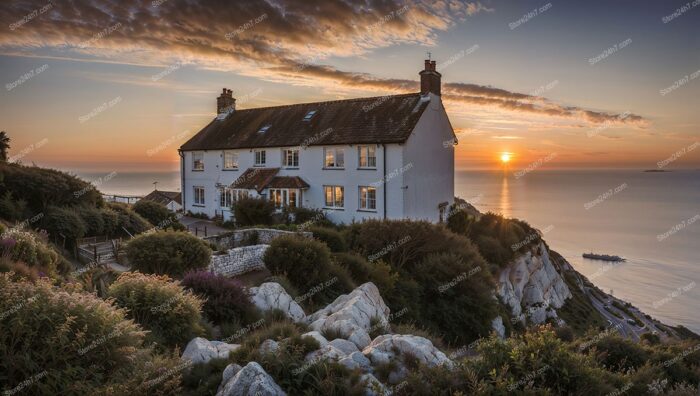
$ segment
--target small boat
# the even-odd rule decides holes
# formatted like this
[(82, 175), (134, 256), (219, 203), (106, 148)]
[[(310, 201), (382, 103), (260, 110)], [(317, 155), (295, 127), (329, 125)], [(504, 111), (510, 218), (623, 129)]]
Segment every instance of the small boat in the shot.
[(600, 254), (588, 253), (584, 253), (582, 258), (597, 260), (609, 261), (614, 262), (622, 262), (626, 261), (626, 259), (619, 256), (614, 255)]

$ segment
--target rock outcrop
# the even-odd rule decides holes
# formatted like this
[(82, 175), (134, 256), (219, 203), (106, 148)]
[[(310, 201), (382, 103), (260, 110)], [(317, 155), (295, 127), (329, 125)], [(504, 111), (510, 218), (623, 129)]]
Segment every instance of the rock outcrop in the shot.
[(372, 318), (376, 319), (380, 323), (388, 323), (389, 309), (384, 302), (376, 286), (369, 282), (360, 286), (347, 295), (340, 296), (332, 303), (326, 307), (307, 317), (306, 321), (310, 324), (311, 328), (319, 332), (330, 331), (338, 332), (343, 338), (354, 343), (360, 349), (365, 348), (371, 341), (368, 333), (372, 331)]
[(454, 363), (442, 352), (435, 347), (430, 340), (419, 336), (409, 335), (388, 334), (376, 337), (363, 351), (363, 355), (367, 356), (373, 365), (382, 364), (399, 360), (404, 356), (412, 356), (422, 363), (429, 367), (444, 365), (448, 367), (453, 367)]
[(572, 296), (570, 290), (550, 259), (546, 245), (541, 242), (530, 251), (518, 257), (500, 272), (497, 293), (500, 300), (510, 308), (512, 316), (521, 320), (527, 319), (528, 323), (539, 324), (544, 322), (549, 318), (557, 318), (556, 310), (564, 305), (566, 299)]
[(275, 309), (281, 310), (289, 318), (297, 322), (302, 321), (305, 317), (305, 313), (301, 307), (285, 290), (280, 284), (273, 282), (266, 282), (257, 287), (248, 289), (251, 301), (258, 309), (265, 311)]
[(198, 337), (191, 340), (187, 345), (181, 357), (182, 360), (189, 360), (193, 363), (206, 363), (213, 359), (223, 359), (228, 358), (230, 352), (234, 351), (240, 347), (240, 345), (234, 344), (229, 344), (219, 341), (210, 341), (200, 337)]
[(492, 328), (501, 339), (504, 339), (505, 337), (506, 330), (501, 316), (498, 316), (492, 320), (491, 326)]
[(227, 381), (220, 386), (217, 396), (281, 396), (286, 394), (265, 371), (257, 362), (250, 362)]

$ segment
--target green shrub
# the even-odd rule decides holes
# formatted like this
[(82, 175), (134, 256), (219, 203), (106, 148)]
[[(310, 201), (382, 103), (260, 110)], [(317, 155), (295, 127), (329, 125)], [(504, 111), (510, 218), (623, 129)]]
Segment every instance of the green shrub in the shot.
[(50, 206), (65, 207), (78, 206), (82, 205), (92, 207), (98, 207), (103, 205), (103, 200), (101, 194), (93, 185), (74, 176), (57, 170), (41, 168), (34, 166), (25, 166), (17, 164), (0, 163), (0, 173), (3, 177), (1, 186), (2, 190), (10, 192), (15, 199), (20, 199), (26, 202), (27, 208), (30, 213), (42, 213)]
[[(125, 312), (92, 295), (68, 289), (53, 288), (48, 280), (40, 280), (35, 283), (11, 281), (11, 274), (0, 274), (0, 312), (4, 313), (0, 325), (0, 390), (10, 392), (28, 380), (36, 379), (21, 389), (23, 394), (62, 395), (118, 395), (122, 394), (143, 395), (170, 395), (179, 393), (179, 375), (176, 368), (180, 363), (177, 356), (167, 357), (157, 355), (143, 346), (144, 332), (133, 322), (125, 319)], [(158, 382), (154, 381), (170, 370), (175, 374), (160, 378)], [(152, 381), (153, 387), (144, 387), (146, 381)]]
[(154, 226), (141, 216), (135, 212), (126, 204), (122, 203), (110, 202), (107, 206), (109, 209), (116, 213), (117, 217), (117, 224), (114, 230), (114, 235), (131, 235), (129, 236), (140, 234), (153, 228)]
[(202, 240), (186, 232), (160, 231), (139, 235), (126, 244), (126, 251), (128, 259), (133, 268), (145, 273), (166, 274), (176, 277), (180, 277), (189, 271), (207, 267), (211, 259), (211, 250), (208, 244)]
[(42, 226), (48, 232), (50, 239), (60, 245), (65, 241), (66, 248), (75, 246), (77, 240), (86, 235), (87, 227), (81, 218), (74, 210), (60, 207), (49, 207), (42, 219)]
[(107, 207), (100, 209), (100, 214), (102, 218), (103, 228), (104, 234), (110, 237), (124, 234), (123, 233), (123, 230), (120, 229), (119, 216), (117, 212)]
[(145, 200), (140, 200), (132, 206), (133, 211), (135, 212), (155, 226), (161, 229), (166, 229), (170, 228), (174, 230), (183, 231), (187, 228), (179, 222), (176, 214), (172, 212), (166, 207), (156, 202)]
[(274, 203), (263, 198), (257, 198), (247, 197), (237, 200), (234, 206), (234, 213), (236, 224), (239, 226), (268, 225), (273, 223), (273, 214), (275, 211)]
[(623, 371), (629, 368), (639, 368), (645, 363), (648, 357), (647, 353), (643, 347), (629, 340), (621, 338), (617, 335), (607, 335), (601, 338), (595, 338), (594, 347), (590, 352), (601, 364), (614, 370), (618, 370)]
[(27, 212), (27, 208), (26, 201), (19, 199), (14, 199), (11, 192), (7, 191), (0, 197), (0, 218), (12, 221), (24, 220)]
[(656, 345), (660, 343), (661, 341), (660, 337), (658, 334), (647, 332), (648, 333), (643, 333), (640, 337), (641, 340), (647, 344), (652, 345)]
[(386, 295), (393, 294), (398, 275), (392, 271), (390, 266), (382, 261), (377, 261), (370, 263), (363, 257), (357, 254), (351, 253), (337, 253), (333, 255), (333, 260), (349, 272), (355, 284), (363, 284), (367, 282), (371, 282), (375, 284), (382, 295)]
[(150, 331), (146, 339), (168, 347), (178, 346), (182, 347), (193, 338), (204, 335), (204, 329), (202, 325), (201, 311), (203, 302), (197, 297), (166, 276), (150, 275), (138, 273), (125, 272), (108, 288), (108, 296), (114, 299), (117, 305), (126, 309), (129, 317)]
[(101, 298), (107, 298), (109, 286), (118, 278), (119, 273), (107, 265), (101, 265), (83, 270), (76, 274), (77, 281), (82, 285), (83, 289), (88, 292), (95, 293)]
[(194, 365), (183, 373), (182, 380), (182, 387), (183, 385), (182, 395), (189, 396), (215, 396), (218, 388), (222, 380), (222, 373), (229, 363), (228, 359), (213, 359), (204, 364), (200, 363)]
[(82, 220), (86, 227), (85, 236), (99, 236), (104, 234), (105, 230), (105, 223), (102, 212), (100, 209), (84, 206), (86, 207), (76, 207), (76, 211)]
[(325, 243), (329, 248), (333, 252), (342, 252), (347, 251), (347, 245), (341, 233), (335, 229), (317, 226), (308, 227), (308, 231), (312, 232), (315, 239), (319, 240)]
[(300, 293), (300, 303), (308, 307), (328, 303), (340, 295), (352, 291), (352, 284), (348, 284), (349, 276), (341, 267), (332, 265), (331, 261), (330, 252), (327, 246), (321, 242), (292, 235), (274, 239), (263, 257), (267, 268), (274, 275), (282, 275), (288, 278)]

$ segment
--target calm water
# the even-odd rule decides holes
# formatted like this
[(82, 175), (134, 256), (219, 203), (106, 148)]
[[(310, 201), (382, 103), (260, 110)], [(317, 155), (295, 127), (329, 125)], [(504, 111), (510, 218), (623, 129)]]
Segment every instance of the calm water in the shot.
[[(574, 267), (602, 289), (630, 302), (652, 316), (670, 324), (680, 324), (700, 333), (700, 278), (700, 171), (678, 171), (663, 173), (612, 170), (598, 171), (550, 171), (536, 170), (516, 179), (512, 174), (506, 178), (503, 172), (458, 172), (456, 178), (456, 194), (470, 201), (481, 211), (491, 211), (525, 220), (540, 230), (550, 229), (544, 236), (550, 247), (563, 255)], [(612, 264), (582, 259), (581, 254), (589, 251), (624, 256), (628, 262)]]
[[(646, 173), (639, 171), (604, 170), (600, 171), (547, 171), (538, 169), (519, 178), (496, 171), (459, 171), (456, 175), (456, 195), (466, 199), (482, 211), (491, 211), (525, 220), (540, 230), (549, 230), (544, 236), (551, 248), (562, 254), (577, 269), (604, 290), (628, 301), (656, 318), (671, 324), (681, 324), (700, 334), (700, 286), (700, 278), (700, 171), (678, 171), (663, 173)], [(103, 192), (109, 194), (144, 195), (153, 190), (153, 182), (158, 181), (158, 189), (179, 191), (179, 174), (175, 172), (156, 173), (118, 173), (97, 187)], [(610, 264), (582, 259), (581, 254), (588, 251), (619, 255), (628, 258), (626, 263)], [(109, 173), (79, 174), (88, 181), (104, 180)]]

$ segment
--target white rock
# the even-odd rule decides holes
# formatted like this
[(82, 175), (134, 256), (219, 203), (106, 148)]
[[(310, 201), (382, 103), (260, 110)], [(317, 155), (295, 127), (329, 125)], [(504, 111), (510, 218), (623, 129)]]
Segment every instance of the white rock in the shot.
[(358, 368), (366, 372), (372, 369), (370, 360), (360, 352), (354, 352), (338, 361), (337, 362), (352, 370)]
[(306, 320), (314, 330), (323, 332), (329, 330), (336, 331), (344, 338), (356, 344), (358, 348), (362, 349), (368, 345), (371, 340), (368, 334), (372, 327), (371, 321), (374, 317), (382, 323), (387, 323), (390, 311), (384, 302), (376, 287), (373, 283), (369, 282), (358, 287), (349, 294), (340, 296), (331, 304), (309, 316)]
[(236, 375), (242, 368), (240, 365), (236, 364), (229, 364), (224, 370), (222, 374), (222, 380), (218, 388), (217, 392), (220, 392), (224, 387), (228, 381)]
[(430, 340), (422, 337), (411, 335), (405, 335), (389, 334), (376, 337), (363, 351), (363, 354), (369, 358), (373, 365), (386, 363), (387, 359), (390, 361), (395, 360), (401, 355), (409, 354), (417, 359), (422, 363), (430, 367), (445, 365), (451, 368), (454, 363), (442, 352), (435, 347)]
[(302, 334), (302, 337), (310, 337), (315, 339), (320, 344), (320, 348), (328, 344), (327, 340), (320, 332), (316, 331), (313, 331)]
[(557, 318), (556, 309), (561, 308), (567, 299), (572, 296), (570, 290), (552, 262), (545, 244), (541, 243), (531, 250), (518, 257), (499, 273), (499, 285), (497, 291), (500, 300), (510, 307), (513, 317), (526, 317), (531, 323), (538, 324), (545, 322), (547, 318)]
[(266, 282), (257, 287), (248, 289), (251, 301), (256, 307), (264, 311), (278, 309), (282, 311), (291, 319), (296, 322), (302, 321), (305, 317), (305, 313), (301, 307), (285, 290), (280, 284), (273, 282)]
[(198, 337), (191, 340), (186, 347), (181, 358), (183, 360), (187, 359), (193, 362), (191, 363), (206, 363), (211, 360), (216, 358), (220, 359), (224, 359), (228, 358), (230, 352), (234, 351), (240, 347), (240, 345), (234, 344), (229, 344), (218, 341), (209, 341), (200, 337)]
[(279, 349), (279, 345), (276, 341), (269, 339), (264, 341), (260, 344), (258, 351), (262, 354), (265, 354), (274, 353)]
[(363, 374), (360, 379), (365, 383), (365, 396), (380, 396), (389, 395), (390, 393), (384, 385), (375, 377), (371, 374)]
[(501, 339), (504, 339), (506, 330), (501, 316), (498, 316), (492, 320), (491, 326), (492, 328)]
[(351, 354), (354, 352), (358, 352), (359, 350), (355, 344), (353, 342), (341, 339), (335, 339), (329, 342), (329, 344), (340, 350), (347, 355)]
[(315, 351), (308, 353), (305, 357), (305, 362), (319, 362), (323, 360), (338, 361), (346, 357), (346, 354), (342, 351), (329, 343), (323, 347)]
[(217, 396), (281, 396), (286, 394), (263, 369), (257, 362), (250, 362), (231, 378), (219, 392), (217, 392)]

